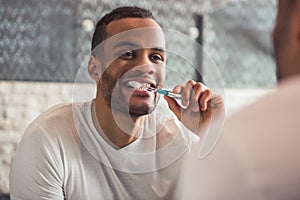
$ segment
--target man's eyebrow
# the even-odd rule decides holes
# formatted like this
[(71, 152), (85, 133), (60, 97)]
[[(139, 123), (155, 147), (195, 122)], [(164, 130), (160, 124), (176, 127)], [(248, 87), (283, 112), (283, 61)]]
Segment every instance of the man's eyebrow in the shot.
[[(129, 41), (121, 41), (117, 43), (113, 46), (113, 50), (117, 49), (118, 48), (126, 47), (132, 49), (132, 50), (137, 49), (143, 49), (143, 47), (133, 42)], [(158, 51), (164, 53), (165, 53), (165, 49), (161, 47), (154, 47), (150, 49), (154, 51)], [(150, 47), (146, 47), (144, 48), (148, 48)]]
[(160, 47), (154, 47), (156, 48), (151, 48), (151, 50), (156, 51), (158, 51), (162, 53), (165, 53), (165, 49)]
[(113, 50), (117, 49), (115, 48), (125, 47), (129, 47), (133, 49), (135, 49), (139, 48), (139, 45), (136, 44), (132, 42), (128, 41), (122, 41), (117, 43), (113, 46)]

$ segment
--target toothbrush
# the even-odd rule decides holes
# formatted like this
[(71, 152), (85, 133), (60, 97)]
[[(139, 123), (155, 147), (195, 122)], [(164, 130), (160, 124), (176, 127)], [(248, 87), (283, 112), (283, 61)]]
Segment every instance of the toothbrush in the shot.
[(147, 86), (138, 82), (134, 81), (129, 81), (128, 84), (130, 86), (137, 89), (144, 89), (148, 91), (155, 92), (156, 92), (160, 94), (164, 94), (162, 95), (168, 96), (175, 99), (179, 99), (180, 100), (181, 98), (181, 94), (175, 94), (173, 93), (169, 90), (161, 88), (160, 89), (151, 87), (149, 86)]

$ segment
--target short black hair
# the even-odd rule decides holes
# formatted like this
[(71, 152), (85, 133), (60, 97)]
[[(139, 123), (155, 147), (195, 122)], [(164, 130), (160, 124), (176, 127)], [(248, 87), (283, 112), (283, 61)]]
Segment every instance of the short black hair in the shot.
[(100, 19), (97, 23), (92, 39), (91, 50), (92, 50), (103, 41), (106, 39), (106, 28), (109, 23), (113, 21), (125, 18), (151, 18), (155, 20), (155, 19), (151, 11), (146, 9), (141, 8), (136, 6), (125, 6), (123, 7), (119, 7), (113, 10), (109, 13), (108, 13)]

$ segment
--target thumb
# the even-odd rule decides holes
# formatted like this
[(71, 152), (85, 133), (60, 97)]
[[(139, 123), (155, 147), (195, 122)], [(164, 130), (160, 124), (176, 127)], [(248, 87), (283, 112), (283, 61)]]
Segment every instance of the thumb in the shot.
[(171, 98), (167, 96), (164, 96), (164, 99), (167, 101), (169, 109), (174, 113), (179, 120), (181, 120), (181, 108), (180, 106), (175, 99)]

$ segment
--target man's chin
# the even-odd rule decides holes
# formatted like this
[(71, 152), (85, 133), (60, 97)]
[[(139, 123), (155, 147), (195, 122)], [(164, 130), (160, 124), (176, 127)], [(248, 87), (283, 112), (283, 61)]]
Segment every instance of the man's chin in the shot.
[(156, 106), (156, 104), (154, 103), (142, 103), (136, 104), (138, 103), (128, 105), (128, 103), (126, 107), (123, 102), (123, 105), (121, 101), (118, 101), (118, 104), (116, 101), (115, 103), (110, 105), (111, 109), (116, 113), (118, 113), (122, 115), (126, 115), (132, 117), (138, 117), (150, 114), (151, 113), (155, 110)]
[(137, 106), (130, 106), (129, 109), (129, 113), (131, 117), (138, 117), (150, 114), (151, 113), (155, 110), (155, 106), (143, 105), (139, 105)]

